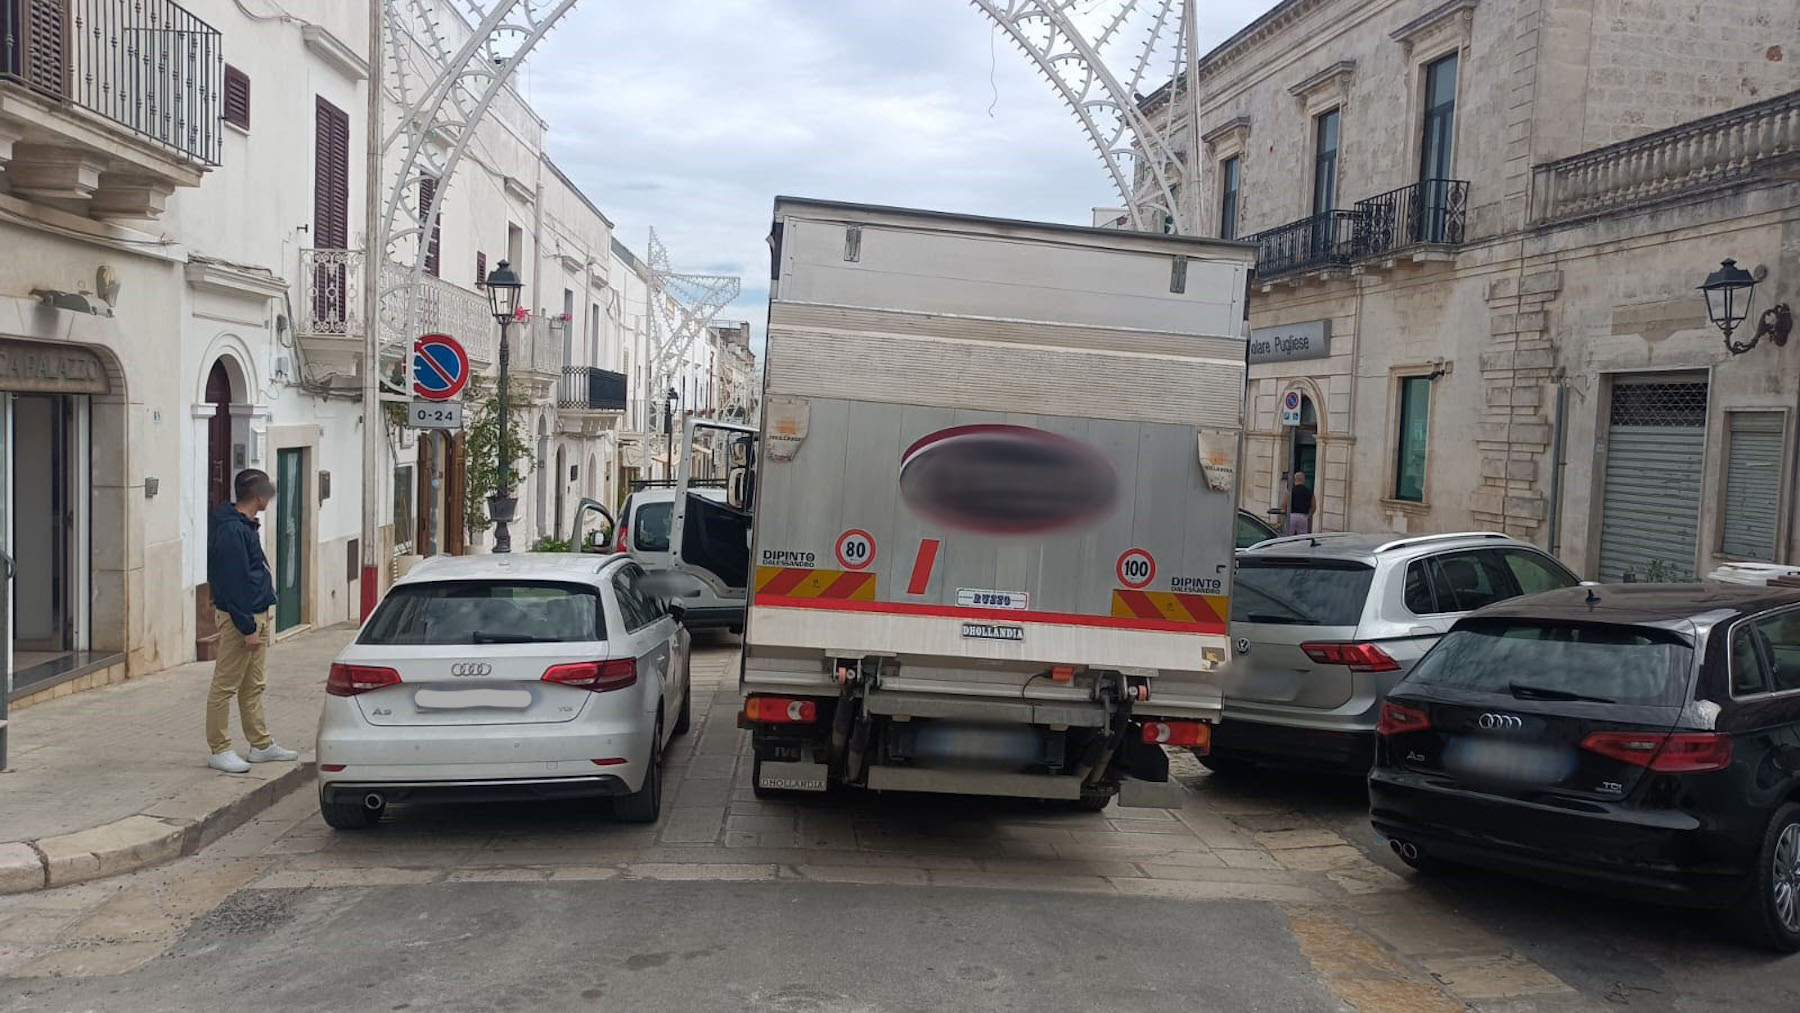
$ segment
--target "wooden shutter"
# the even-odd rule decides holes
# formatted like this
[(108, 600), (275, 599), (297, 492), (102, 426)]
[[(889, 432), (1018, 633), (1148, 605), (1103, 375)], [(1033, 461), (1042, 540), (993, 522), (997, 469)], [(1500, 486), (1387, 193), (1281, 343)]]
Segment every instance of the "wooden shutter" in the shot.
[(8, 6), (8, 48), (5, 65), (0, 71), (17, 76), (31, 89), (54, 99), (61, 100), (68, 96), (71, 61), (67, 0), (0, 0)]
[(440, 276), (441, 219), (431, 220), (432, 211), (437, 199), (437, 179), (431, 176), (421, 176), (419, 183), (419, 208), (422, 221), (432, 220), (429, 238), (423, 252), (424, 268), (425, 272), (435, 277)]
[(475, 266), (475, 286), (478, 290), (485, 289), (487, 269), (485, 253), (477, 250)]
[(248, 132), (251, 125), (250, 102), (250, 79), (244, 72), (227, 64), (224, 69), (223, 90), (223, 120), (228, 123)]
[(446, 467), (445, 551), (452, 555), (463, 555), (466, 549), (465, 506), (466, 494), (466, 433), (458, 432), (453, 439)]
[(350, 135), (348, 115), (321, 97), (316, 99), (315, 190), (314, 240), (317, 247), (324, 249), (346, 249), (348, 237), (349, 199)]

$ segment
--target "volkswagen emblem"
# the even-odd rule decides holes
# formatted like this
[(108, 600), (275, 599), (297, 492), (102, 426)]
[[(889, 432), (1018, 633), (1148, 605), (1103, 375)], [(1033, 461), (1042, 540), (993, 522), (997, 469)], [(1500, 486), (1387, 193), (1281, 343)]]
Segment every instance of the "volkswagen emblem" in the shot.
[(451, 675), (457, 677), (466, 677), (485, 676), (491, 673), (491, 665), (483, 662), (459, 662), (451, 665)]
[(1488, 712), (1480, 715), (1477, 723), (1480, 728), (1488, 730), (1521, 730), (1524, 726), (1522, 718), (1516, 715), (1493, 712)]
[(1249, 653), (1251, 649), (1251, 642), (1246, 638), (1239, 638), (1237, 642), (1237, 652), (1241, 655)]

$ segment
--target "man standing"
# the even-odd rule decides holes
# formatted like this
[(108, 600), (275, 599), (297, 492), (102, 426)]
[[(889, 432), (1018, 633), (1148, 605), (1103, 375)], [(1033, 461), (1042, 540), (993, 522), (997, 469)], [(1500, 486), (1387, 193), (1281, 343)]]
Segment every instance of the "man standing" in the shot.
[[(211, 515), (208, 552), (208, 579), (220, 634), (219, 651), (207, 700), (205, 724), (212, 768), (229, 773), (248, 772), (250, 762), (295, 761), (299, 753), (278, 746), (267, 731), (262, 700), (266, 682), (267, 645), (272, 633), (272, 611), (276, 598), (266, 557), (262, 548), (257, 517), (275, 497), (275, 487), (268, 474), (258, 469), (245, 469), (234, 478), (234, 503), (223, 504)], [(232, 697), (238, 700), (242, 729), (251, 746), (247, 761), (233, 750), (229, 724)]]
[(1313, 531), (1312, 516), (1315, 506), (1314, 493), (1307, 484), (1305, 471), (1295, 469), (1288, 497), (1287, 514), (1284, 534), (1291, 535), (1309, 534)]

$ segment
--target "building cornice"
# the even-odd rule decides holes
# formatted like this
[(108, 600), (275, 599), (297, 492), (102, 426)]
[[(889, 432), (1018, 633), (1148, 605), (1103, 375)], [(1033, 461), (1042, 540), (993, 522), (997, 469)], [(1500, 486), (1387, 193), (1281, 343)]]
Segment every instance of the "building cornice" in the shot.
[(1248, 116), (1240, 115), (1202, 134), (1200, 139), (1209, 152), (1223, 143), (1234, 141), (1241, 147), (1246, 143), (1251, 132), (1251, 121)]
[(1465, 23), (1471, 19), (1478, 0), (1448, 0), (1390, 32), (1389, 37), (1403, 46), (1410, 52), (1415, 44), (1443, 27), (1451, 24), (1460, 17)]
[(302, 28), (302, 37), (305, 48), (350, 81), (360, 81), (368, 78), (368, 65), (366, 60), (336, 36), (321, 26), (308, 24)]
[(1342, 60), (1316, 73), (1289, 87), (1288, 92), (1303, 104), (1311, 102), (1315, 98), (1334, 90), (1347, 95), (1351, 79), (1358, 63), (1354, 60)]

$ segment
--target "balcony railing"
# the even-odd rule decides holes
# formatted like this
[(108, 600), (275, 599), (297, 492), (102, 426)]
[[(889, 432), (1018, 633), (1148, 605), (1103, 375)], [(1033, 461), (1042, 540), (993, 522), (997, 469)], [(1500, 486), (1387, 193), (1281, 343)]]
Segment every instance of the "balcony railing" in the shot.
[(1296, 273), (1346, 267), (1361, 259), (1388, 257), (1407, 248), (1425, 245), (1459, 245), (1465, 239), (1468, 181), (1430, 179), (1357, 202), (1352, 209), (1326, 212), (1260, 232), (1247, 239), (1258, 246), (1257, 276), (1264, 280)]
[(0, 80), (10, 80), (50, 99), (83, 108), (179, 154), (210, 165), (218, 165), (221, 156), (223, 70), (221, 33), (170, 0), (0, 0)]
[(623, 412), (627, 409), (627, 379), (623, 373), (585, 366), (564, 366), (558, 393), (559, 408), (584, 411)]
[(1764, 101), (1535, 167), (1533, 187), (1533, 222), (1544, 223), (1579, 218), (1733, 185), (1742, 181), (1800, 167), (1800, 91), (1792, 91)]
[(564, 366), (564, 331), (566, 324), (559, 320), (540, 316), (531, 318), (522, 326), (516, 325), (511, 329), (510, 336), (512, 343), (512, 368), (526, 370), (548, 377), (561, 377)]
[[(499, 332), (485, 296), (427, 274), (415, 292), (416, 327), (407, 327), (405, 299), (392, 295), (382, 314), (380, 343), (395, 354), (424, 333), (443, 333), (455, 338), (476, 361), (486, 363), (494, 362)], [(363, 335), (366, 316), (362, 288), (363, 252), (359, 250), (307, 249), (301, 251), (301, 298), (296, 301), (297, 330), (302, 336), (351, 338)], [(408, 275), (406, 268), (390, 264), (382, 267), (381, 284), (384, 291), (404, 290)], [(523, 328), (514, 327), (515, 339)], [(417, 334), (401, 333), (416, 328)]]

